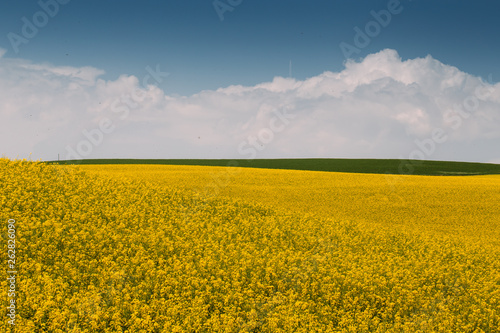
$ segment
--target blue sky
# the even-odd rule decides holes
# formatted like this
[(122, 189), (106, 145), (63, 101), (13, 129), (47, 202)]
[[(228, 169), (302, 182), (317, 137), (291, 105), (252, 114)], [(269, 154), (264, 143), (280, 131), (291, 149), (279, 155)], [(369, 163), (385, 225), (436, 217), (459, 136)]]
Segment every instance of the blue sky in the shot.
[[(185, 1), (42, 0), (26, 2), (7, 1), (0, 3), (0, 84), (3, 88), (1, 154), (11, 157), (24, 157), (31, 153), (35, 158), (48, 159), (80, 149), (82, 158), (120, 157), (164, 158), (363, 157), (401, 158), (422, 156), (422, 150), (426, 158), (491, 162), (500, 161), (500, 154), (494, 151), (498, 144), (497, 114), (500, 46), (498, 42), (500, 3), (496, 1), (351, 1), (267, 1), (255, 0)], [(264, 133), (274, 112), (285, 107), (296, 111), (297, 120), (266, 142), (253, 145), (250, 137)], [(447, 113), (457, 105), (466, 103), (477, 87), (485, 85), (491, 92), (474, 108), (474, 121), (455, 110), (464, 121), (458, 126)], [(452, 126), (446, 142), (437, 144), (430, 154), (416, 144), (432, 137), (432, 130)], [(125, 105), (120, 96), (141, 88), (147, 97), (135, 106)], [(103, 119), (111, 120), (113, 130), (82, 144)], [(152, 87), (141, 84), (150, 73), (147, 68), (169, 73)], [(14, 131), (26, 134), (17, 143), (7, 143), (7, 134)], [(391, 21), (383, 25), (375, 19), (374, 14), (388, 13)], [(33, 25), (39, 19), (36, 33), (26, 36), (26, 21)], [(365, 33), (364, 45), (356, 44), (357, 28)], [(358, 48), (347, 56), (340, 46), (348, 44)], [(120, 105), (134, 112), (118, 118)], [(216, 5), (231, 9), (217, 13)], [(288, 82), (291, 61), (292, 77)], [(364, 125), (360, 119), (371, 119)], [(396, 110), (391, 115), (385, 109)], [(433, 82), (439, 82), (432, 91)]]
[[(106, 71), (104, 78), (113, 79), (122, 74), (144, 76), (144, 67), (160, 64), (161, 69), (171, 74), (161, 87), (168, 93), (186, 95), (205, 89), (214, 89), (234, 84), (252, 85), (271, 80), (275, 76), (288, 76), (291, 59), (293, 76), (300, 80), (329, 71), (341, 71), (345, 59), (339, 47), (340, 42), (352, 43), (355, 25), (362, 28), (372, 19), (369, 11), (386, 9), (388, 1), (306, 1), (294, 0), (278, 1), (246, 0), (223, 14), (224, 20), (220, 21), (212, 1), (187, 1), (183, 0), (163, 1), (131, 1), (73, 0), (59, 8), (59, 12), (28, 44), (19, 46), (20, 53), (14, 53), (7, 37), (7, 32), (21, 32), (23, 15), (30, 19), (41, 8), (36, 1), (5, 1), (0, 4), (2, 17), (0, 46), (8, 50), (7, 56), (60, 65), (97, 67)], [(396, 49), (403, 59), (424, 57), (429, 54), (444, 63), (455, 66), (468, 73), (485, 77), (492, 73), (497, 82), (500, 75), (499, 57), (500, 46), (498, 42), (500, 3), (496, 1), (401, 1), (402, 13), (393, 16), (389, 25), (355, 56), (359, 58), (386, 48)]]

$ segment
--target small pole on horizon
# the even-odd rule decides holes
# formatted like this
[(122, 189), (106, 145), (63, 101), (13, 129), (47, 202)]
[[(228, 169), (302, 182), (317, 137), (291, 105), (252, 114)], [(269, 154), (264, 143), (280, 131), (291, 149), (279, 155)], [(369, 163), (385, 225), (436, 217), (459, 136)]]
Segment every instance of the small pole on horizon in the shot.
[(60, 161), (60, 154), (58, 152), (58, 161)]

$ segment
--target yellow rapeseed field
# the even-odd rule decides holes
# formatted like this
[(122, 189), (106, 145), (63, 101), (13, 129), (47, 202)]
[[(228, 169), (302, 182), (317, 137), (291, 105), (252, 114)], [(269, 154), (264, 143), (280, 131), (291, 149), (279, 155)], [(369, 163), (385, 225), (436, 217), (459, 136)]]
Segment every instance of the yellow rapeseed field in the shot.
[(500, 175), (476, 176), (420, 176), (365, 174), (243, 168), (153, 165), (81, 165), (84, 170), (102, 175), (139, 180), (179, 188), (206, 198), (222, 197), (243, 199), (248, 202), (254, 202), (303, 214), (313, 214), (322, 218), (330, 218), (334, 220), (348, 220), (363, 224), (366, 229), (372, 226), (378, 228), (397, 228), (403, 231), (419, 232), (423, 230), (424, 235), (438, 236), (451, 235), (454, 239), (465, 236), (469, 241), (500, 245)]
[[(114, 165), (110, 166), (58, 166), (32, 162), (0, 159), (0, 217), (4, 224), (2, 237), (7, 254), (7, 220), (16, 219), (16, 260), (18, 276), (16, 332), (500, 332), (500, 176), (442, 177), (394, 176), (212, 167)], [(6, 316), (0, 325), (0, 331), (8, 331)], [(8, 290), (5, 278), (0, 288)]]

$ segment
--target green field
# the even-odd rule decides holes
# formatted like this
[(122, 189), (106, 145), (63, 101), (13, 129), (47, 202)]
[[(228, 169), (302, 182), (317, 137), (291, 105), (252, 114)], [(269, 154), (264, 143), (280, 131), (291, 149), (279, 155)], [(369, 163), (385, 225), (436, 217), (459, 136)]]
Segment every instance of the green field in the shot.
[(241, 159), (236, 160), (220, 159), (89, 159), (85, 160), (53, 161), (48, 163), (69, 164), (152, 164), (175, 165), (220, 166), (230, 166), (260, 168), (339, 172), (383, 174), (403, 174), (426, 175), (473, 175), (500, 174), (500, 164), (459, 162), (435, 161), (402, 160), (394, 159), (257, 159), (253, 160)]

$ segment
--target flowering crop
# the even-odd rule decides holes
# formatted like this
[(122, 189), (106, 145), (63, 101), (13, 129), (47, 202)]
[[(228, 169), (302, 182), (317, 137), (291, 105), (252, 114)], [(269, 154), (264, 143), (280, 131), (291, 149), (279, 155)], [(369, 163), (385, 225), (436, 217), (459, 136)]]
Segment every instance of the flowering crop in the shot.
[[(58, 166), (32, 162), (0, 159), (0, 220), (17, 219), (16, 253), (18, 274), (18, 332), (384, 332), (498, 332), (500, 325), (500, 265), (499, 222), (500, 176), (436, 177), (360, 175), (274, 170), (233, 169), (203, 167), (133, 166)], [(0, 325), (6, 332), (8, 323), (4, 319)], [(7, 291), (7, 282), (3, 279), (1, 288)]]

